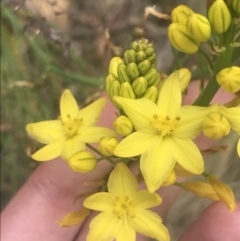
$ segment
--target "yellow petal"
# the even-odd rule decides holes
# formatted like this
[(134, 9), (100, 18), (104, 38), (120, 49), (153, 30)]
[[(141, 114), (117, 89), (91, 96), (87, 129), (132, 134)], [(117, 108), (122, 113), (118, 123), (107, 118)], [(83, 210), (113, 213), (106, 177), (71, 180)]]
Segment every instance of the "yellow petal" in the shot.
[(117, 218), (113, 213), (112, 211), (108, 212), (103, 212), (98, 215), (95, 217), (93, 219), (90, 224), (90, 230), (87, 237), (87, 241), (113, 241), (113, 240), (117, 235), (117, 234), (122, 222), (122, 220), (117, 219)]
[(172, 148), (171, 144), (168, 139), (169, 138), (164, 138), (160, 144), (159, 144), (158, 148), (147, 153), (142, 155), (140, 161), (140, 168), (144, 178), (147, 187), (150, 193), (152, 193), (156, 191), (162, 184), (166, 179), (174, 167), (174, 166), (176, 162), (173, 158), (173, 155), (172, 155), (174, 148)]
[(161, 114), (168, 114), (175, 113), (181, 106), (182, 97), (180, 85), (180, 81), (177, 77), (176, 73), (174, 72), (165, 80), (163, 85), (160, 91), (157, 105), (159, 109)]
[(61, 219), (58, 223), (60, 226), (65, 227), (73, 226), (79, 224), (83, 222), (86, 217), (90, 214), (90, 210), (83, 207), (80, 211), (71, 212), (69, 213)]
[(79, 108), (77, 103), (75, 99), (71, 93), (67, 88), (63, 93), (60, 100), (60, 108), (61, 118), (65, 121), (66, 121), (70, 118), (67, 117), (75, 118), (76, 114), (77, 115)]
[(78, 111), (76, 118), (84, 120), (82, 122), (82, 123), (81, 127), (84, 128), (96, 125), (100, 117), (102, 110), (105, 106), (107, 101), (106, 98), (101, 98), (84, 108)]
[(133, 229), (140, 233), (157, 240), (162, 241), (170, 241), (170, 238), (169, 233), (167, 229), (162, 223), (162, 221), (160, 217), (155, 213), (151, 211), (142, 209), (135, 214), (135, 218), (131, 219), (131, 225)]
[(158, 145), (160, 138), (158, 135), (149, 134), (140, 132), (134, 132), (134, 133), (123, 139), (117, 146), (114, 151), (114, 154), (121, 157), (131, 157), (139, 155), (151, 149), (153, 149)]
[(237, 152), (240, 158), (240, 138), (237, 145)]
[(116, 241), (135, 241), (136, 239), (136, 233), (128, 223), (122, 222), (116, 237)]
[(59, 156), (60, 156), (63, 145), (64, 147), (65, 139), (60, 139), (59, 141), (55, 142), (53, 142), (47, 145), (36, 152), (31, 156), (34, 160), (39, 161), (48, 161), (53, 159)]
[(45, 121), (34, 123), (28, 124), (26, 128), (30, 136), (31, 136), (41, 143), (46, 144), (47, 144), (63, 137), (64, 135), (63, 127), (60, 121), (58, 120), (53, 120), (51, 121)]
[(115, 196), (131, 196), (136, 194), (138, 188), (138, 184), (136, 179), (134, 175), (133, 175), (125, 164), (120, 162), (120, 164), (119, 162), (111, 173), (109, 177), (108, 184), (108, 191)]
[(201, 174), (204, 170), (204, 164), (203, 159), (199, 150), (195, 144), (190, 140), (185, 140), (178, 138), (172, 138), (172, 144), (174, 152), (173, 151), (173, 156), (176, 161), (185, 169), (190, 172), (196, 174)]
[(86, 198), (84, 202), (83, 203), (84, 206), (90, 209), (98, 211), (109, 211), (113, 209), (114, 207), (114, 200), (113, 196), (109, 193), (105, 192), (100, 192), (95, 194), (94, 194)]
[(173, 136), (178, 137), (184, 139), (193, 139), (195, 138), (201, 133), (202, 129), (202, 124), (203, 120), (207, 114), (212, 112), (212, 109), (208, 108), (193, 106), (184, 106), (179, 110), (178, 114), (181, 118), (173, 132)]
[(146, 209), (154, 207), (160, 205), (162, 202), (162, 198), (156, 193), (149, 193), (149, 191), (147, 190), (142, 190), (138, 192), (137, 192), (134, 197), (133, 202), (134, 202), (134, 206), (138, 209)]
[(85, 143), (82, 140), (81, 136), (77, 135), (71, 138), (67, 139), (63, 147), (61, 152), (61, 156), (64, 160), (68, 160), (72, 155), (79, 151), (82, 151), (86, 149)]
[(150, 127), (149, 123), (152, 118), (154, 114), (158, 113), (159, 111), (155, 103), (150, 100), (145, 98), (134, 100), (115, 96), (114, 99), (123, 109), (132, 122), (136, 130), (140, 130), (146, 132), (153, 132), (152, 127)]
[(194, 175), (194, 174), (186, 170), (178, 163), (176, 163), (174, 169), (175, 173), (177, 176), (188, 177)]
[(88, 127), (88, 128), (81, 131), (81, 128), (79, 134), (81, 137), (82, 141), (86, 143), (90, 143), (99, 142), (102, 137), (114, 137), (115, 135), (115, 133), (111, 130), (107, 128), (103, 127), (97, 127), (93, 126), (95, 127)]

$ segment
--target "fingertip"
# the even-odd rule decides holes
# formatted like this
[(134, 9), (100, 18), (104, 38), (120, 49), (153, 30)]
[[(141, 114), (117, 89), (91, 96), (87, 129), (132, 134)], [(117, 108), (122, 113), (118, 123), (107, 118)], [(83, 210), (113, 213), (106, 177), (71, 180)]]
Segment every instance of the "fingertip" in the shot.
[(221, 202), (215, 202), (203, 211), (199, 218), (194, 221), (188, 228), (184, 234), (180, 237), (179, 241), (224, 241), (228, 240), (235, 241), (240, 241), (240, 234), (239, 230), (240, 224), (240, 202), (237, 202), (237, 206), (235, 210), (231, 212), (227, 209), (226, 205)]

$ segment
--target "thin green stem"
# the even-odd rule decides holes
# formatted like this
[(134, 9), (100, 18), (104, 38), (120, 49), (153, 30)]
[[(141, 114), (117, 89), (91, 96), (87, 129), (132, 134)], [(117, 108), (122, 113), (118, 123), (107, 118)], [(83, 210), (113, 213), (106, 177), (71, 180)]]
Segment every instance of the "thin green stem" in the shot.
[(212, 72), (214, 68), (213, 67), (212, 61), (208, 55), (208, 54), (204, 52), (201, 48), (199, 48), (199, 52), (198, 53), (202, 55), (206, 60), (207, 61), (209, 66), (211, 70)]
[(198, 53), (200, 64), (201, 77), (200, 80), (200, 92), (202, 92), (204, 88), (205, 76), (204, 66), (204, 62), (201, 54), (199, 53)]

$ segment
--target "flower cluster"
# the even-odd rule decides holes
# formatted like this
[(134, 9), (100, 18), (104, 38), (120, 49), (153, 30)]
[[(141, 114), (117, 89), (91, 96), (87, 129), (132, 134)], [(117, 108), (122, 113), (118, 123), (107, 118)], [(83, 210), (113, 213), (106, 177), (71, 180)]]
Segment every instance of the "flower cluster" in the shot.
[[(84, 208), (67, 214), (60, 222), (60, 226), (71, 226), (83, 221), (89, 214), (91, 209), (100, 212), (91, 222), (87, 241), (122, 240), (136, 240), (136, 231), (157, 240), (164, 241), (170, 240), (169, 234), (160, 217), (155, 213), (148, 209), (161, 204), (162, 198), (156, 193), (161, 186), (176, 185), (201, 197), (224, 202), (231, 212), (236, 208), (233, 191), (228, 185), (218, 180), (213, 174), (209, 175), (205, 170), (202, 152), (193, 141), (202, 133), (208, 138), (219, 139), (229, 134), (231, 130), (240, 136), (240, 67), (231, 65), (234, 60), (233, 49), (238, 46), (236, 34), (239, 22), (233, 20), (240, 16), (240, 0), (233, 0), (230, 6), (222, 0), (214, 0), (208, 8), (208, 17), (202, 16), (183, 4), (172, 10), (170, 25), (168, 31), (170, 41), (175, 48), (189, 55), (198, 52), (205, 58), (209, 66), (208, 83), (204, 84), (204, 76), (200, 75), (201, 81), (200, 86), (201, 92), (192, 105), (182, 105), (182, 101), (192, 77), (190, 69), (180, 68), (167, 75), (161, 75), (156, 68), (156, 55), (153, 44), (145, 38), (132, 42), (131, 48), (124, 53), (122, 58), (118, 57), (112, 58), (109, 65), (109, 73), (106, 79), (106, 90), (110, 99), (118, 111), (112, 130), (102, 127), (95, 126), (106, 103), (104, 97), (80, 110), (76, 101), (68, 89), (63, 92), (60, 102), (60, 116), (57, 120), (34, 123), (28, 125), (27, 130), (30, 136), (47, 145), (33, 154), (32, 158), (38, 161), (46, 161), (60, 156), (67, 161), (73, 170), (82, 173), (91, 172), (96, 166), (98, 161), (107, 160), (113, 165), (113, 170), (107, 178), (101, 192), (97, 192), (92, 195), (86, 194), (83, 204)], [(211, 101), (220, 87), (226, 91), (234, 93), (233, 99), (223, 105), (218, 103), (211, 105)], [(177, 176), (188, 176), (202, 175), (206, 178), (206, 182), (177, 182)], [(128, 164), (133, 162), (138, 163), (141, 174), (142, 180), (138, 180), (131, 171)], [(138, 181), (144, 181), (147, 189), (142, 190), (138, 188)], [(240, 158), (240, 138), (236, 148)], [(207, 43), (207, 53), (201, 47), (203, 43)], [(99, 143), (98, 149), (90, 145), (90, 143)], [(90, 146), (92, 153), (85, 148)], [(101, 156), (96, 158), (93, 152)]]

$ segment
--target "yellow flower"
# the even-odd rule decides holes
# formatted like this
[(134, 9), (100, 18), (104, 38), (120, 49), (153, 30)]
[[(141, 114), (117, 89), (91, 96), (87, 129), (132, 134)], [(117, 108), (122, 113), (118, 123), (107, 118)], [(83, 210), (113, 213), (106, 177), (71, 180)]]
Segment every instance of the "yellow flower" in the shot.
[(145, 180), (147, 187), (150, 192), (157, 190), (168, 176), (174, 167), (177, 161), (183, 168), (195, 174), (203, 173), (204, 167), (203, 159), (199, 150), (192, 140), (202, 131), (202, 122), (207, 113), (213, 111), (208, 108), (193, 106), (185, 106), (181, 107), (182, 96), (178, 76), (174, 72), (166, 80), (160, 91), (157, 105), (150, 100), (145, 98), (134, 100), (117, 97), (113, 98), (123, 109), (134, 125), (136, 132), (131, 134), (121, 141), (114, 151), (114, 154), (121, 157), (131, 157), (141, 155), (140, 164), (140, 168)]
[(142, 190), (138, 191), (138, 184), (136, 179), (126, 166), (124, 163), (118, 163), (110, 175), (108, 183), (108, 192), (103, 192), (97, 193), (87, 198), (83, 203), (84, 207), (94, 210), (102, 212), (93, 219), (90, 224), (90, 230), (86, 241), (98, 241), (113, 240), (115, 237), (117, 241), (136, 241), (136, 232), (143, 234), (157, 240), (165, 241), (169, 241), (170, 239), (168, 231), (162, 223), (162, 219), (155, 213), (146, 209), (157, 206), (161, 203), (162, 199), (157, 193), (150, 193), (146, 190)]
[(86, 150), (85, 143), (89, 143), (98, 142), (103, 136), (114, 136), (114, 132), (106, 128), (94, 126), (99, 119), (102, 110), (106, 103), (106, 99), (102, 98), (98, 100), (86, 107), (80, 110), (76, 101), (69, 90), (65, 90), (61, 96), (60, 105), (60, 111), (61, 115), (58, 120), (45, 121), (29, 124), (28, 124), (26, 128), (29, 134), (40, 142), (47, 145), (32, 155), (32, 158), (38, 161), (46, 161), (60, 156), (67, 161), (75, 152)]

